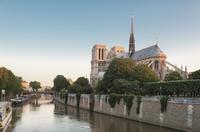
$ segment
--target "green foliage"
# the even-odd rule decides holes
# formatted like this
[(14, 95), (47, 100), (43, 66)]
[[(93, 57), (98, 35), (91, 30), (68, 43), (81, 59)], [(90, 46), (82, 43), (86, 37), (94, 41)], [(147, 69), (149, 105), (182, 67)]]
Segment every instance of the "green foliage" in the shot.
[(137, 65), (135, 66), (131, 75), (131, 80), (137, 80), (141, 82), (142, 83), (148, 82), (152, 82), (159, 81), (159, 78), (158, 77), (152, 69), (146, 65), (142, 64)]
[(89, 94), (93, 92), (93, 90), (90, 85), (88, 79), (83, 77), (78, 78), (69, 88), (68, 91), (70, 93), (76, 93), (85, 94)]
[(4, 67), (0, 67), (0, 92), (3, 89), (5, 89), (5, 91), (7, 95), (11, 95), (20, 94), (22, 90), (22, 84), (21, 86), (22, 78), (20, 77), (18, 77), (13, 74), (12, 71), (9, 70)]
[(139, 89), (140, 91), (139, 86), (139, 82), (137, 81), (130, 81), (123, 79), (117, 79), (113, 81), (115, 82), (114, 83), (113, 87), (111, 87), (110, 91), (111, 93), (122, 94), (139, 94)]
[(69, 93), (81, 93), (81, 86), (77, 84), (74, 84), (70, 85), (70, 86), (68, 90)]
[(74, 83), (75, 84), (77, 84), (81, 86), (82, 87), (88, 87), (89, 86), (89, 82), (87, 78), (83, 77), (79, 77)]
[(76, 94), (77, 107), (78, 108), (79, 108), (81, 96), (81, 94), (79, 93)]
[(190, 79), (200, 79), (200, 68), (199, 70), (192, 72), (190, 76), (189, 75)]
[(145, 83), (143, 89), (145, 94), (153, 96), (156, 95), (169, 95), (174, 96), (172, 95), (181, 96), (196, 96), (200, 95), (200, 80), (198, 79), (196, 80), (185, 80), (173, 81), (159, 82), (155, 82)]
[(68, 90), (69, 93), (78, 93), (85, 94), (89, 94), (93, 92), (93, 90), (90, 86), (89, 84), (87, 87), (82, 87), (78, 84), (75, 84), (75, 83), (71, 85)]
[(101, 94), (106, 93), (107, 93), (107, 87), (105, 86), (103, 86), (103, 80), (98, 80), (97, 85), (95, 89), (95, 93)]
[(174, 71), (172, 72), (171, 72), (165, 76), (165, 81), (169, 81), (178, 80), (182, 80), (183, 79), (179, 73), (180, 72)]
[(140, 107), (142, 99), (142, 97), (141, 96), (137, 96), (137, 106), (136, 113), (139, 114), (140, 112)]
[(111, 107), (112, 108), (114, 108), (117, 101), (116, 95), (114, 94), (110, 94), (109, 99), (110, 100), (108, 100)]
[(104, 75), (104, 77), (102, 81), (99, 81), (96, 89), (96, 93), (109, 93), (126, 94), (130, 94), (141, 95), (142, 92), (143, 91), (139, 88), (143, 86), (143, 83), (148, 82), (160, 81), (159, 80), (159, 79), (153, 70), (146, 65), (141, 64), (139, 65), (135, 65), (135, 63), (132, 59), (128, 58), (128, 59), (117, 58), (112, 61)]
[(123, 95), (124, 102), (126, 105), (128, 115), (130, 115), (130, 111), (133, 104), (133, 102), (134, 96), (132, 95), (125, 95), (124, 97)]
[(161, 113), (163, 113), (167, 111), (167, 107), (169, 98), (168, 96), (162, 96), (160, 99), (161, 109)]
[(41, 85), (40, 82), (35, 81), (31, 81), (29, 84), (29, 86), (34, 90), (32, 91), (36, 91), (37, 92), (40, 87), (41, 89)]
[(114, 108), (117, 102), (117, 104), (120, 104), (121, 99), (123, 98), (124, 102), (125, 106), (126, 105), (128, 116), (130, 113), (130, 111), (133, 104), (134, 95), (124, 95), (113, 93), (112, 92), (109, 96), (109, 99), (108, 100), (111, 108)]
[(71, 85), (70, 84), (66, 78), (62, 75), (57, 75), (53, 82), (54, 82), (54, 90), (57, 91), (61, 91), (63, 89), (69, 89), (67, 88)]
[(130, 77), (130, 75), (133, 71), (134, 65), (135, 67), (135, 63), (132, 59), (126, 58), (128, 59), (124, 59), (116, 58), (117, 59), (113, 59), (112, 61), (108, 67), (108, 68), (105, 74), (104, 73), (103, 83), (104, 84), (102, 84), (105, 89), (102, 90), (107, 93), (108, 93), (108, 91), (112, 88), (114, 84), (114, 80), (117, 79), (129, 79)]

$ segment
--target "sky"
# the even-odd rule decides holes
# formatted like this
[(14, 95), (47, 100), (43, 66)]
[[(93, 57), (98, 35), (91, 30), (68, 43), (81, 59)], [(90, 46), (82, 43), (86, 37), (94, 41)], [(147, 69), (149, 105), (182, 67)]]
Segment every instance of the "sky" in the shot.
[(109, 48), (115, 45), (123, 45), (128, 51), (128, 40), (129, 40), (131, 17), (134, 17), (134, 31), (136, 42), (136, 50), (138, 50), (153, 45), (157, 42), (160, 47), (167, 55), (167, 60), (172, 63), (178, 66), (187, 65), (189, 71), (193, 71), (200, 68), (200, 35), (200, 0), (0, 0), (0, 65), (12, 70), (15, 75), (22, 76), (24, 80), (29, 81), (39, 80), (43, 85), (53, 85), (53, 79), (60, 74), (73, 80), (81, 76), (89, 77), (90, 73), (91, 50), (93, 45), (101, 43), (108, 45)]

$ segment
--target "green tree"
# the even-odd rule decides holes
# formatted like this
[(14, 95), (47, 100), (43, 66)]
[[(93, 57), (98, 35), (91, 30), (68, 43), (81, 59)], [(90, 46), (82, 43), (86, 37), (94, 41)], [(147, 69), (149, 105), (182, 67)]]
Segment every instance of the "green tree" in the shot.
[(107, 90), (106, 87), (103, 86), (103, 80), (98, 80), (97, 85), (95, 88), (95, 92), (101, 94), (106, 93)]
[(107, 92), (111, 91), (110, 90), (114, 85), (114, 80), (117, 79), (127, 79), (127, 80), (129, 79), (131, 74), (133, 71), (135, 64), (135, 63), (132, 59), (128, 58), (125, 59), (121, 58), (116, 58), (114, 59), (113, 59), (104, 75), (102, 87), (104, 87), (103, 91)]
[(7, 95), (12, 95), (19, 94), (22, 90), (21, 84), (22, 78), (18, 77), (17, 77), (12, 73), (13, 72), (4, 67), (0, 67), (0, 92), (3, 89), (5, 89)]
[(143, 84), (143, 83), (148, 82), (160, 81), (159, 80), (159, 79), (157, 75), (155, 73), (151, 68), (144, 64), (138, 64), (140, 65), (136, 65), (134, 68), (132, 73), (131, 74), (131, 80), (136, 80)]
[(32, 91), (36, 91), (37, 92), (40, 87), (41, 89), (41, 85), (40, 82), (35, 81), (31, 81), (29, 84), (29, 86), (34, 90)]
[(93, 90), (90, 85), (88, 79), (84, 77), (79, 77), (70, 87), (68, 91), (70, 93), (74, 93), (85, 94), (89, 94), (93, 92)]
[(83, 77), (79, 77), (74, 83), (79, 85), (83, 87), (88, 87), (89, 86), (89, 82), (87, 78)]
[(189, 77), (191, 78), (189, 79), (200, 79), (200, 68), (199, 70), (192, 72)]
[(171, 81), (178, 80), (182, 80), (183, 79), (180, 74), (176, 71), (172, 71), (174, 72), (171, 72), (165, 76), (165, 81)]
[(113, 87), (112, 87), (110, 92), (113, 93), (120, 94), (124, 94), (128, 95), (133, 94), (137, 94), (141, 93), (139, 91), (139, 82), (137, 81), (130, 81), (123, 79), (116, 79), (114, 82), (114, 83)]
[(63, 89), (69, 89), (67, 88), (71, 85), (70, 84), (66, 78), (62, 75), (57, 75), (53, 82), (54, 82), (54, 90), (57, 91), (61, 91)]

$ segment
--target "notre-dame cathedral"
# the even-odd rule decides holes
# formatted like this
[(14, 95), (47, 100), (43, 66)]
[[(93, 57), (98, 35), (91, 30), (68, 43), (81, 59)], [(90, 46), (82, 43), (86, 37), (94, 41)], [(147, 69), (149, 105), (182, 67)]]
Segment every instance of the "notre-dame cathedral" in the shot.
[(113, 46), (113, 47), (109, 49), (106, 45), (102, 44), (97, 44), (93, 46), (92, 51), (91, 69), (90, 80), (92, 86), (95, 86), (98, 81), (102, 79), (105, 72), (112, 59), (117, 58), (129, 58), (133, 59), (136, 63), (137, 64), (145, 64), (149, 66), (157, 75), (162, 81), (165, 77), (165, 75), (171, 71), (175, 71), (174, 70), (179, 72), (183, 78), (187, 78), (188, 75), (187, 70), (187, 66), (183, 71), (183, 67), (179, 68), (175, 66), (167, 61), (167, 55), (162, 51), (158, 45), (158, 44), (153, 45), (137, 51), (135, 49), (135, 39), (133, 29), (133, 19), (131, 19), (131, 31), (129, 41), (129, 48), (128, 52), (121, 46)]

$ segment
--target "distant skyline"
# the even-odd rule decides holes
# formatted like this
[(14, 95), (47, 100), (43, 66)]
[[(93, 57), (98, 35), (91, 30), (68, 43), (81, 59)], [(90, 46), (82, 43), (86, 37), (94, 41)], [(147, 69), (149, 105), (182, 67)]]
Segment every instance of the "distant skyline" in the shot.
[(167, 55), (167, 60), (172, 63), (180, 67), (187, 65), (189, 71), (199, 70), (200, 66), (200, 40), (199, 36), (200, 32), (200, 0), (150, 0), (103, 0), (99, 1), (91, 0), (75, 0), (71, 1), (61, 0), (0, 0), (0, 66), (3, 66), (13, 71), (15, 75), (21, 76), (27, 81), (31, 81), (35, 80), (39, 81), (44, 85), (53, 85), (53, 80), (58, 74), (62, 74), (67, 78), (74, 80), (78, 77), (85, 76), (89, 78), (90, 72), (91, 51), (94, 44), (104, 43), (110, 47), (114, 45), (119, 45), (124, 46), (128, 51), (128, 44), (130, 29), (130, 21), (132, 16), (134, 19), (134, 31), (136, 42), (136, 50), (138, 50), (153, 45), (158, 41), (158, 45)]

